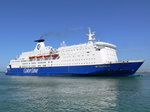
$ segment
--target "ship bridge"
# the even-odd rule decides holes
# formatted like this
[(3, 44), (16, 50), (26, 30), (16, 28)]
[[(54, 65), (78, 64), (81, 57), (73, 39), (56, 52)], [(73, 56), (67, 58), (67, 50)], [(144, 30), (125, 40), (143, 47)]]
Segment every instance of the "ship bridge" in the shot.
[(112, 44), (104, 42), (96, 42), (94, 43), (97, 48), (101, 48), (108, 47), (114, 49), (116, 49), (116, 46)]

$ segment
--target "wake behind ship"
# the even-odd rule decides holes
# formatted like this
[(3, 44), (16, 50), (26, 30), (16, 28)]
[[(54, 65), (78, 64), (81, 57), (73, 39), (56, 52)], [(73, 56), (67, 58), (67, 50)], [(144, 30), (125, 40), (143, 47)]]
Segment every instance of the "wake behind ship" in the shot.
[(47, 76), (129, 76), (134, 74), (142, 64), (144, 62), (143, 60), (127, 61), (118, 61), (117, 55), (116, 52), (116, 46), (112, 44), (104, 42), (97, 42), (95, 38), (92, 37), (95, 35), (93, 31), (92, 33), (89, 27), (89, 33), (87, 34), (88, 38), (88, 42), (83, 44), (68, 46), (66, 46), (65, 42), (62, 43), (60, 48), (56, 49), (50, 46), (45, 46), (44, 42), (45, 40), (44, 39), (40, 39), (35, 41), (37, 44), (34, 50), (29, 52), (23, 52), (19, 57), (19, 58), (11, 60), (8, 66), (7, 65), (7, 70), (6, 75), (16, 75)]

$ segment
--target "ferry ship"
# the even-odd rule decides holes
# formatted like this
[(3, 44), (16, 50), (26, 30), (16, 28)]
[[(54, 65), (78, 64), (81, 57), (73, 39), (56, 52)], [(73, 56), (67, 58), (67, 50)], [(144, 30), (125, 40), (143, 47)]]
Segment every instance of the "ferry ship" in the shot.
[(67, 46), (64, 41), (61, 43), (61, 47), (60, 47), (56, 49), (50, 46), (45, 46), (44, 42), (45, 40), (44, 39), (40, 39), (35, 41), (37, 43), (35, 49), (32, 51), (28, 52), (24, 52), (16, 59), (10, 60), (10, 62), (8, 66), (7, 67), (6, 75), (14, 75), (43, 76), (129, 76), (134, 75), (134, 74), (143, 63), (145, 61), (143, 60), (120, 61), (119, 62), (116, 52), (116, 46), (112, 44), (104, 42), (98, 41), (93, 37), (95, 34), (93, 31), (92, 33), (90, 27), (87, 35), (88, 39), (87, 43), (75, 45)]

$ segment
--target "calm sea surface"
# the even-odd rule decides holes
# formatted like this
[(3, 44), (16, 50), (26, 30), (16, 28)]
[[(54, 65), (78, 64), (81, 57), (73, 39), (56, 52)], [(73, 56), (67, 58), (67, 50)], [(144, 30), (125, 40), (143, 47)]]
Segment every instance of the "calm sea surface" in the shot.
[(7, 76), (3, 74), (0, 75), (0, 112), (150, 112), (150, 72), (145, 74), (140, 74), (140, 76), (132, 77), (113, 78), (99, 77), (47, 77), (25, 76)]

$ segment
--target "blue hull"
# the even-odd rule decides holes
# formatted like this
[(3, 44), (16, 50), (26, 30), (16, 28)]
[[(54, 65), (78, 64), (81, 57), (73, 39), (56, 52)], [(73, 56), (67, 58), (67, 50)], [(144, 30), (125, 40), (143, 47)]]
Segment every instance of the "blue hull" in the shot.
[(49, 67), (43, 67), (25, 68), (8, 68), (6, 74), (7, 75), (11, 75), (28, 76), (129, 76), (134, 75), (134, 74), (137, 70), (142, 64), (144, 62), (127, 62), (125, 63), (117, 63), (107, 64), (91, 65), (73, 66)]

